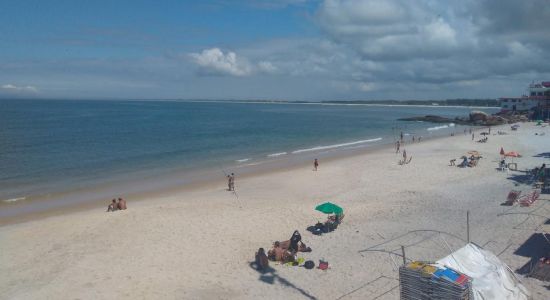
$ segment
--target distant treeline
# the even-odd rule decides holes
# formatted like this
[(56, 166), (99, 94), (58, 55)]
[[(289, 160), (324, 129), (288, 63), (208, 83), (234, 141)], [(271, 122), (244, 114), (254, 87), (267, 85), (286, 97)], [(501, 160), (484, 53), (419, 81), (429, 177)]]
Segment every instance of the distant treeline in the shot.
[(322, 103), (359, 104), (370, 104), (393, 105), (428, 105), (451, 106), (473, 106), (492, 107), (496, 107), (500, 106), (498, 100), (494, 99), (447, 99), (443, 100), (370, 100), (348, 101), (322, 101)]

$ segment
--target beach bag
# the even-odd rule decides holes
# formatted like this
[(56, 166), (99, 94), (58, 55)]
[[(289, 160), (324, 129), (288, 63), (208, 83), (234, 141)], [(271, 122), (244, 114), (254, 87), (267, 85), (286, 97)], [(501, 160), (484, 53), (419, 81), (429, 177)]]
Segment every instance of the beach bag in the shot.
[(313, 269), (315, 267), (315, 263), (313, 261), (309, 260), (304, 263), (304, 267), (307, 269)]
[(328, 262), (327, 262), (320, 260), (318, 268), (322, 270), (327, 270), (329, 265)]

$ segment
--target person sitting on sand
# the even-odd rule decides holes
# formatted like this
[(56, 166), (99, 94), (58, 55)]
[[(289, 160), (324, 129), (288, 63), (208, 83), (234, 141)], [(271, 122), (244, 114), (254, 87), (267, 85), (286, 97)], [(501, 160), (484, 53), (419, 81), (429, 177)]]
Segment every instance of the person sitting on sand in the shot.
[(301, 236), (300, 234), (296, 229), (290, 239), (290, 241), (289, 250), (293, 252), (294, 253), (298, 252), (299, 248), (299, 245), (298, 245), (301, 241)]
[(118, 202), (117, 207), (119, 210), (126, 210), (127, 208), (126, 201), (122, 198), (118, 198)]
[(265, 248), (259, 248), (258, 252), (256, 252), (255, 257), (256, 268), (259, 270), (265, 270), (267, 269), (269, 265), (269, 261), (264, 249)]
[(117, 210), (117, 206), (116, 199), (112, 199), (112, 201), (108, 206), (107, 212), (112, 212)]

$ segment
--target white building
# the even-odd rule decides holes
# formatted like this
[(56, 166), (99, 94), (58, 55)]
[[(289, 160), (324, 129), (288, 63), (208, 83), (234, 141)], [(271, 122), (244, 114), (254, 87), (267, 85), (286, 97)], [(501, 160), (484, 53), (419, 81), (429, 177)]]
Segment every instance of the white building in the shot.
[(550, 82), (546, 81), (548, 82), (534, 83), (530, 84), (527, 90), (528, 94), (521, 97), (504, 97), (499, 99), (501, 106), (501, 111), (505, 112), (510, 111), (527, 111), (534, 110), (537, 108), (541, 109), (544, 107), (547, 111), (548, 102), (550, 99)]

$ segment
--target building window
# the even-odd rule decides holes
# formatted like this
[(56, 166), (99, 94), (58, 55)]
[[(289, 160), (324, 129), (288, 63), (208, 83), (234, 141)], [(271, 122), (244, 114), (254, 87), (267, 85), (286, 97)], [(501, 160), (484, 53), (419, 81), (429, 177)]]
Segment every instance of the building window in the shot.
[(543, 96), (543, 93), (542, 92), (538, 92), (537, 95), (538, 96)]
[(512, 99), (512, 102), (516, 102), (516, 99)]
[(535, 96), (536, 94), (536, 92), (531, 92), (530, 94), (531, 96)]

